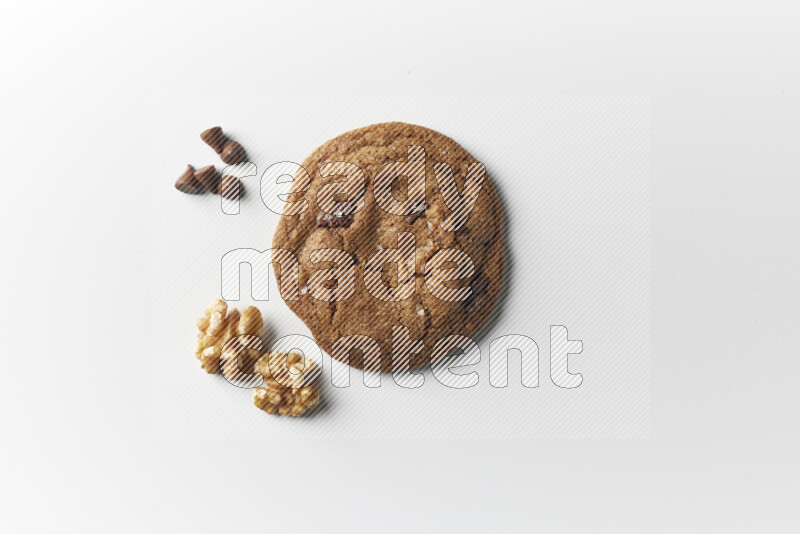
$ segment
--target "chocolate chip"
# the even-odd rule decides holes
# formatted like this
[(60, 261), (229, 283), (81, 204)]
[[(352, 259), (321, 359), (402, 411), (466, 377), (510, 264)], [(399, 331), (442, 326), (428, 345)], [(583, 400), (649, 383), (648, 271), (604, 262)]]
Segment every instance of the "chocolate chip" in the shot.
[(325, 213), (321, 218), (318, 226), (324, 228), (346, 228), (350, 226), (354, 219), (354, 212), (356, 211), (358, 203), (357, 201), (338, 202), (336, 205), (333, 213)]
[(487, 291), (489, 284), (489, 278), (483, 273), (481, 273), (474, 278), (470, 285), (472, 293), (465, 303), (465, 308), (467, 313), (479, 312), (488, 305), (491, 300), (490, 295)]
[(227, 140), (223, 133), (222, 128), (218, 126), (216, 126), (203, 131), (200, 135), (201, 139), (213, 149), (217, 154), (221, 153)]
[(425, 201), (415, 204), (412, 208), (409, 214), (404, 218), (408, 224), (412, 224), (419, 218), (425, 214), (425, 212), (429, 207)]
[(352, 215), (339, 217), (333, 214), (326, 213), (320, 220), (319, 227), (326, 228), (343, 228), (349, 227), (352, 223), (353, 219)]
[(208, 190), (213, 193), (217, 193), (217, 189), (219, 178), (219, 174), (213, 165), (209, 165), (198, 169), (194, 172), (194, 177)]
[(202, 185), (194, 178), (194, 168), (188, 164), (186, 169), (180, 176), (175, 183), (175, 188), (183, 193), (190, 194), (197, 194), (203, 191)]
[(326, 289), (330, 289), (331, 290), (336, 288), (338, 284), (338, 280), (335, 276), (331, 278), (322, 283), (321, 286)]
[(227, 164), (235, 164), (244, 161), (246, 156), (245, 151), (241, 144), (235, 141), (228, 141), (224, 146), (220, 154), (220, 158)]
[(485, 293), (488, 288), (489, 284), (489, 279), (484, 273), (480, 273), (470, 284), (472, 290), (472, 294), (477, 296)]
[(227, 175), (223, 177), (218, 186), (218, 193), (226, 199), (235, 200), (241, 195), (242, 187), (239, 178)]

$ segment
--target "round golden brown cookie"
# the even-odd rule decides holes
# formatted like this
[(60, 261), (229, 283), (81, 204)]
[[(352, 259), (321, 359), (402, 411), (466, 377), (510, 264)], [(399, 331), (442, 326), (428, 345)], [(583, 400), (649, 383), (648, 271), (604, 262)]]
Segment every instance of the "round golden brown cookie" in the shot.
[[(289, 250), (299, 261), (298, 300), (288, 300), (285, 278), (292, 271), (273, 262), (283, 296), (290, 308), (306, 323), (323, 351), (357, 368), (377, 369), (376, 362), (364, 357), (377, 354), (365, 345), (349, 345), (338, 340), (356, 341), (355, 335), (373, 338), (380, 348), (380, 370), (393, 371), (393, 326), (397, 335), (394, 357), (407, 352), (412, 369), (444, 354), (432, 351), (437, 341), (449, 335), (473, 336), (486, 321), (494, 306), (503, 278), (502, 212), (498, 196), (483, 166), (455, 141), (429, 128), (396, 122), (371, 125), (342, 134), (319, 147), (306, 159), (296, 176), (274, 238), (273, 249)], [(463, 266), (459, 272), (452, 261), (467, 254), (474, 268)], [(412, 263), (407, 262), (412, 235), (416, 250), (411, 252)], [(332, 250), (346, 251), (354, 263), (347, 265), (348, 256)], [(400, 343), (404, 331), (411, 339)]]

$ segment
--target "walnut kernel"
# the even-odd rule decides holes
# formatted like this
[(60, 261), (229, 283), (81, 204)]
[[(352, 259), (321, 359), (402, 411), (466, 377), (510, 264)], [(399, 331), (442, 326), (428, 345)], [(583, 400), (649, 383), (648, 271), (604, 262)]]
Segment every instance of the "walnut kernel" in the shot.
[[(249, 335), (260, 337), (263, 327), (263, 319), (259, 310), (254, 307), (248, 307), (241, 313), (235, 308), (228, 311), (227, 303), (222, 300), (215, 300), (205, 311), (204, 316), (196, 321), (199, 331), (195, 354), (201, 362), (201, 367), (212, 375), (220, 372), (220, 361), (222, 350), (231, 339), (240, 335)], [(253, 346), (247, 346), (246, 358), (252, 362), (257, 354), (252, 353)]]
[(315, 407), (319, 401), (319, 391), (311, 385), (305, 385), (314, 379), (318, 371), (316, 364), (309, 359), (303, 369), (303, 357), (296, 353), (275, 352), (263, 355), (255, 364), (254, 370), (262, 375), (265, 387), (254, 388), (253, 396), (254, 404), (267, 413), (291, 416), (298, 416)]

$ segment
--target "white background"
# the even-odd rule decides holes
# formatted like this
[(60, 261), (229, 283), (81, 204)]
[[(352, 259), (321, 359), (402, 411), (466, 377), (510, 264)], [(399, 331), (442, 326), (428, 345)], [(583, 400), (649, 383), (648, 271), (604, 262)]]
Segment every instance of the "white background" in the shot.
[[(152, 143), (147, 176), (152, 197), (147, 276), (151, 309), (147, 331), (150, 345), (152, 430), (155, 437), (338, 438), (511, 438), (516, 437), (587, 438), (649, 437), (650, 261), (649, 105), (646, 96), (413, 95), (265, 95), (231, 98), (187, 95), (155, 98), (151, 109)], [(454, 372), (477, 373), (478, 383), (470, 389), (446, 388), (426, 369), (419, 389), (401, 388), (386, 374), (379, 390), (366, 388), (360, 371), (350, 372), (350, 386), (343, 390), (330, 385), (333, 373), (341, 377), (349, 368), (325, 356), (320, 386), (323, 404), (312, 417), (295, 420), (271, 418), (252, 408), (251, 392), (205, 374), (194, 357), (195, 321), (211, 300), (221, 297), (221, 259), (227, 252), (244, 248), (268, 250), (280, 216), (264, 206), (288, 187), (260, 177), (273, 162), (302, 161), (318, 145), (344, 131), (391, 118), (429, 126), (453, 136), (484, 164), (498, 189), (505, 212), (506, 285), (493, 318), (475, 339), (481, 350), (480, 363)], [(223, 213), (220, 197), (209, 195), (189, 197), (174, 190), (173, 181), (189, 161), (224, 165), (198, 135), (208, 124), (232, 125), (226, 130), (245, 145), (259, 172), (243, 179), (245, 190), (237, 216)], [(234, 284), (241, 270), (240, 301), (228, 303), (239, 308), (255, 304), (265, 316), (267, 347), (286, 335), (313, 335), (281, 299), (274, 278), (269, 285), (269, 300), (253, 301), (249, 265), (226, 275), (226, 285)], [(525, 335), (539, 346), (539, 388), (522, 387), (519, 354), (509, 356), (508, 388), (491, 387), (489, 343), (506, 335)], [(569, 369), (585, 381), (579, 388), (563, 389), (550, 380), (550, 325), (565, 325), (571, 338), (583, 342), (583, 351), (569, 357)], [(255, 272), (255, 284), (264, 287), (266, 260)]]
[[(403, 2), (382, 11), (377, 4), (209, 4), (5, 3), (0, 10), (4, 186), (2, 279), (5, 371), (2, 375), (2, 522), (13, 530), (142, 531), (276, 529), (282, 527), (326, 532), (557, 531), (562, 532), (797, 531), (798, 469), (798, 272), (798, 133), (797, 8), (790, 2), (545, 2), (522, 10), (517, 4), (425, 3)], [(643, 94), (651, 96), (652, 322), (650, 438), (641, 440), (509, 440), (505, 441), (153, 439), (150, 434), (147, 282), (150, 130), (147, 103), (153, 95), (191, 90), (215, 95), (331, 92), (424, 93)]]

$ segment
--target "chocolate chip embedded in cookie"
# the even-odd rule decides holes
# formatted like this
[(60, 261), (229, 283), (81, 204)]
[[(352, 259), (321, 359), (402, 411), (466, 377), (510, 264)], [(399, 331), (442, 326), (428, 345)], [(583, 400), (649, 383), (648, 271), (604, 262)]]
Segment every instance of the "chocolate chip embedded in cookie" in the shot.
[[(395, 122), (368, 126), (344, 134), (321, 145), (303, 162), (303, 168), (312, 174), (310, 187), (307, 180), (296, 180), (290, 198), (308, 200), (308, 208), (299, 215), (282, 215), (273, 242), (273, 248), (291, 251), (299, 261), (300, 299), (286, 304), (306, 323), (322, 349), (359, 369), (376, 365), (363, 359), (373, 339), (380, 350), (380, 370), (392, 371), (392, 327), (405, 327), (415, 352), (408, 354), (411, 368), (427, 364), (436, 341), (451, 334), (473, 336), (486, 321), (494, 307), (503, 277), (502, 213), (498, 196), (483, 166), (456, 142), (442, 134), (423, 127)], [(326, 249), (342, 249), (354, 259), (356, 277), (320, 275), (338, 268), (331, 255), (317, 252)], [(329, 284), (354, 284), (338, 294), (349, 295), (344, 300), (323, 301), (313, 297), (327, 287), (314, 291), (313, 285), (323, 279)], [(362, 183), (356, 184), (348, 177), (319, 171), (321, 166), (340, 161), (357, 166)], [(437, 295), (459, 295), (455, 298), (437, 298), (425, 284), (431, 270), (439, 269), (439, 280), (451, 291), (439, 291)], [(439, 250), (454, 249), (472, 261), (469, 269), (457, 269), (446, 253), (435, 258)], [(325, 187), (324, 197), (330, 199), (332, 185), (338, 189), (333, 210), (322, 211), (316, 198)], [(359, 343), (340, 343), (336, 346), (360, 346), (348, 354), (332, 350), (337, 341), (348, 336)], [(405, 244), (413, 240), (415, 248), (407, 258)], [(277, 261), (273, 265), (280, 284), (281, 270)], [(376, 258), (383, 262), (376, 277)], [(364, 191), (363, 182), (373, 186)], [(382, 284), (378, 292), (373, 285)]]
[(490, 295), (487, 291), (491, 282), (484, 273), (481, 273), (470, 282), (471, 294), (465, 303), (465, 308), (468, 313), (472, 313), (477, 311), (491, 303)]

